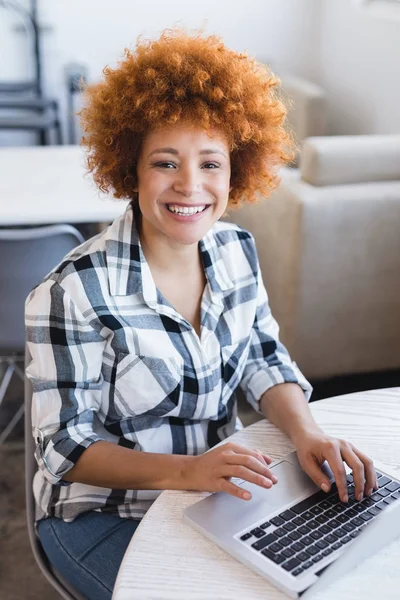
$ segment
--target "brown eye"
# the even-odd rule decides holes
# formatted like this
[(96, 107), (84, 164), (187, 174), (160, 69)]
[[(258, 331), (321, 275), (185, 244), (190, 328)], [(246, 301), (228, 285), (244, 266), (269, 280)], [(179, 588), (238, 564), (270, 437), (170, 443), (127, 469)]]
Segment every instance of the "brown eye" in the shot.
[(174, 163), (168, 162), (157, 162), (159, 163), (154, 163), (153, 166), (167, 169), (171, 168), (175, 168), (175, 167)]
[(211, 170), (218, 168), (219, 168), (220, 165), (216, 163), (212, 162), (208, 162), (203, 165), (203, 167), (204, 167)]

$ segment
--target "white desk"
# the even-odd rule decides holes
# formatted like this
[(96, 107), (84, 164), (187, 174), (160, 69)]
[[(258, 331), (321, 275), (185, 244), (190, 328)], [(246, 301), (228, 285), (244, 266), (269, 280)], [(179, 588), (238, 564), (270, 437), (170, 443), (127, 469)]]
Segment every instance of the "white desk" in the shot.
[(0, 226), (32, 225), (47, 223), (66, 223), (111, 222), (125, 210), (127, 201), (117, 201), (99, 192), (85, 166), (84, 159), (84, 150), (79, 146), (34, 146), (30, 147), (0, 148)]
[[(287, 596), (182, 521), (183, 509), (208, 495), (204, 493), (179, 491), (165, 491), (157, 499), (146, 514), (134, 535), (124, 557), (115, 586), (113, 600), (284, 600)], [(387, 465), (394, 476), (400, 476), (400, 387), (353, 394), (319, 401), (310, 404), (314, 417), (327, 433), (347, 439), (369, 455)], [(377, 597), (381, 600), (398, 600), (400, 596), (400, 539), (360, 564), (355, 570), (315, 596), (316, 600), (358, 600)], [(228, 439), (259, 449), (276, 459), (294, 449), (288, 438), (267, 421), (262, 420), (233, 435)]]

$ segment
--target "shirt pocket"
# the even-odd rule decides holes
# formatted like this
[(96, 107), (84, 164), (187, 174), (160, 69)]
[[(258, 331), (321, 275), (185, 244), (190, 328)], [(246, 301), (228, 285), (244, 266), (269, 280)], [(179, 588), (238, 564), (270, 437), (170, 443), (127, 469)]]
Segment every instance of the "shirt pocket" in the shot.
[(116, 406), (123, 416), (130, 417), (131, 416), (148, 415), (160, 417), (178, 415), (182, 402), (183, 360), (176, 356), (158, 357), (120, 353), (118, 357), (118, 364), (116, 370), (114, 399)]

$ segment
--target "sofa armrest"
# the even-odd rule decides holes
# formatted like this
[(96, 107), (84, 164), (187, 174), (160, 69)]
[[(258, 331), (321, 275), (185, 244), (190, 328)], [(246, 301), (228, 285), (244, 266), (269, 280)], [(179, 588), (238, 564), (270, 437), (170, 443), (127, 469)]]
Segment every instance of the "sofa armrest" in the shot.
[(299, 165), (302, 179), (315, 186), (323, 186), (380, 181), (400, 180), (400, 134), (376, 135), (313, 137), (306, 139), (301, 150)]

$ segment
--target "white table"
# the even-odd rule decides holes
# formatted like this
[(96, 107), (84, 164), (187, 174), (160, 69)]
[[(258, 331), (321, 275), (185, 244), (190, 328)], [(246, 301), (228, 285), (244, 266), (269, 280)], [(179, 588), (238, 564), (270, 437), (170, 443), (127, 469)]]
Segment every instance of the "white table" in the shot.
[(94, 183), (91, 175), (87, 171), (84, 161), (84, 150), (79, 146), (34, 146), (30, 147), (0, 148), (0, 226), (9, 226), (60, 223), (91, 223), (110, 222), (119, 216), (125, 209), (127, 202), (113, 200), (111, 196), (100, 193)]
[[(116, 582), (113, 600), (282, 600), (288, 598), (259, 575), (249, 569), (182, 521), (183, 509), (207, 495), (206, 493), (178, 491), (165, 491), (157, 499), (146, 514), (128, 546)], [(311, 403), (310, 407), (316, 420), (328, 434), (347, 439), (377, 461), (375, 465), (386, 464), (391, 475), (400, 476), (400, 387), (346, 395)], [(368, 559), (354, 570), (315, 596), (316, 600), (355, 600), (369, 598), (384, 600), (398, 600), (400, 596), (400, 541), (398, 540)], [(233, 435), (229, 439), (263, 451), (276, 459), (295, 449), (288, 438), (267, 421), (262, 420)]]

